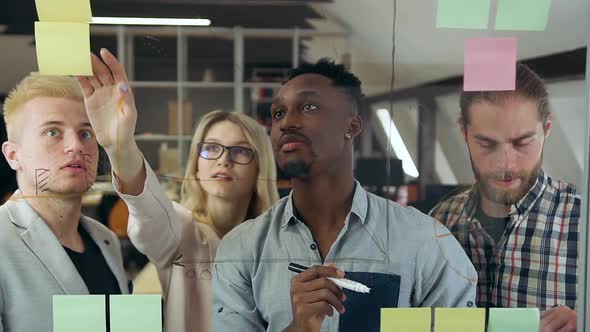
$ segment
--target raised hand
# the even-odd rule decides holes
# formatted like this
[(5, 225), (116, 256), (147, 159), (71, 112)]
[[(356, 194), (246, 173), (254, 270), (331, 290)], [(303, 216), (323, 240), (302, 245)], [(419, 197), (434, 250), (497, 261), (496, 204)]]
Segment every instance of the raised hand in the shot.
[(88, 77), (77, 77), (83, 91), (86, 110), (98, 142), (109, 154), (116, 153), (118, 149), (126, 150), (129, 145), (134, 145), (134, 134), (137, 116), (133, 95), (130, 89), (126, 73), (123, 67), (113, 55), (107, 49), (100, 49), (100, 55), (102, 60), (92, 53), (92, 64), (94, 76)]
[(94, 75), (90, 77), (77, 77), (83, 92), (85, 105), (89, 120), (93, 128), (98, 142), (106, 151), (117, 180), (115, 184), (122, 193), (134, 195), (141, 193), (145, 180), (145, 170), (143, 162), (143, 157), (135, 142), (134, 135), (137, 118), (137, 112), (133, 95), (130, 89), (126, 73), (123, 67), (113, 55), (107, 49), (100, 49), (100, 55), (102, 60), (92, 53), (92, 64)]

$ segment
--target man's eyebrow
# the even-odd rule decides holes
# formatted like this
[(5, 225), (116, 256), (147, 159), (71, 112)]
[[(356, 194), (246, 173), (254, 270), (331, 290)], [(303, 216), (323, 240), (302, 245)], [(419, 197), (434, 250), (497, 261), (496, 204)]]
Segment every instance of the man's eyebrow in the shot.
[(535, 136), (535, 131), (530, 131), (521, 135), (516, 138), (512, 139), (511, 141), (515, 142), (519, 141)]
[[(311, 90), (305, 90), (297, 92), (296, 97), (299, 98), (316, 97), (321, 95), (317, 91)], [(279, 96), (277, 96), (272, 99), (272, 104), (282, 104), (283, 102), (283, 98)]]
[[(42, 123), (39, 127), (54, 126), (63, 126), (66, 124), (62, 121), (50, 120), (51, 121), (46, 121)], [(91, 123), (89, 122), (84, 122), (80, 124), (79, 127), (88, 127), (92, 128)]]
[[(536, 133), (533, 131), (529, 131), (509, 141), (513, 143), (516, 142), (535, 136)], [(475, 139), (482, 141), (485, 141), (491, 143), (497, 143), (497, 141), (491, 138), (484, 136), (480, 134), (476, 134), (475, 136), (474, 134)]]
[(64, 122), (60, 121), (44, 121), (40, 126), (40, 127), (51, 126), (51, 125), (58, 126), (63, 126), (64, 124)]
[(474, 136), (476, 140), (486, 141), (492, 143), (497, 143), (497, 141), (491, 138), (484, 136), (480, 134), (475, 134)]

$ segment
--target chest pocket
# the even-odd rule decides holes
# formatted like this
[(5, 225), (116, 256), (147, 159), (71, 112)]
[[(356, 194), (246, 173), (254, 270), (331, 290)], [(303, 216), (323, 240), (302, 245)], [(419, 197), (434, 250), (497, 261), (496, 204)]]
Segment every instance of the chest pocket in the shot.
[(340, 316), (339, 325), (339, 331), (344, 332), (360, 331), (375, 332), (380, 332), (380, 314), (381, 308), (393, 308), (397, 307), (399, 298), (401, 279), (400, 275), (363, 272), (346, 272), (345, 278), (359, 282), (371, 288), (370, 294), (359, 293), (344, 289), (347, 299), (344, 305), (346, 309), (345, 314)]

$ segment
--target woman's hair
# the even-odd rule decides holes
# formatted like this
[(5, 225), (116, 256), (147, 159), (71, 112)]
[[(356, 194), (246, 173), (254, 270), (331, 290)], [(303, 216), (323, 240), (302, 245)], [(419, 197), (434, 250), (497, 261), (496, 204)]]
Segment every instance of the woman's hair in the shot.
[(198, 144), (203, 142), (208, 131), (214, 124), (224, 121), (230, 121), (241, 128), (247, 140), (256, 153), (255, 161), (257, 162), (258, 170), (256, 185), (256, 189), (251, 200), (246, 218), (250, 219), (256, 217), (272, 206), (279, 199), (276, 184), (276, 168), (271, 145), (268, 135), (263, 127), (250, 117), (241, 113), (221, 111), (217, 110), (205, 114), (201, 119), (195, 131), (191, 144), (189, 157), (181, 193), (181, 204), (194, 212), (193, 216), (198, 222), (211, 223), (206, 210), (207, 194), (196, 177), (199, 155)]

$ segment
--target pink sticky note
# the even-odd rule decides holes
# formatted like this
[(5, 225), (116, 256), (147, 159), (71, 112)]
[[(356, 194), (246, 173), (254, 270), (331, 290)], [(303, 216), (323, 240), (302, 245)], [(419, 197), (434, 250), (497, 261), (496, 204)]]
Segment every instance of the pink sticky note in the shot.
[(515, 90), (516, 78), (517, 44), (517, 39), (513, 37), (505, 38), (468, 38), (465, 42), (464, 65), (464, 91), (504, 91)]

